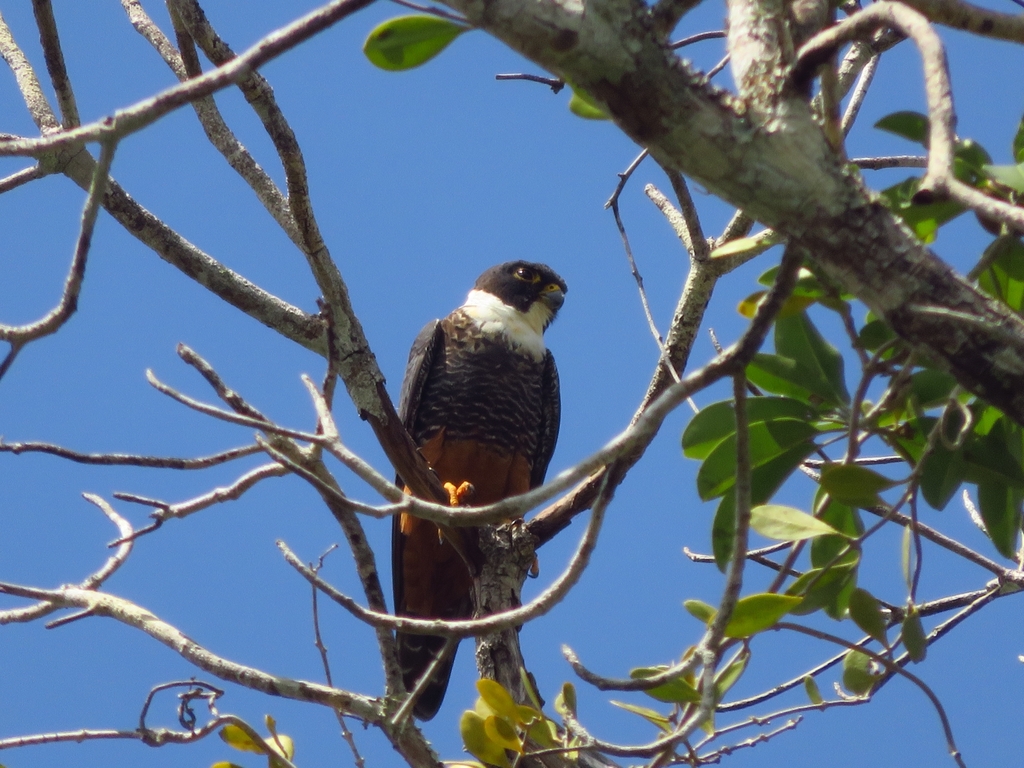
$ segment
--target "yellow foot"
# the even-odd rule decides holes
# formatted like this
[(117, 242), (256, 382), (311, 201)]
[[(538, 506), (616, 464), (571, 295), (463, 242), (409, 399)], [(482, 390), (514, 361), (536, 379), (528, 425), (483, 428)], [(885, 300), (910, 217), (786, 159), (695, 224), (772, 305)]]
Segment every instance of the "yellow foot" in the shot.
[(474, 486), (468, 482), (463, 482), (457, 488), (452, 482), (444, 483), (444, 487), (449, 495), (449, 502), (450, 506), (455, 507), (461, 506), (472, 496), (475, 491)]

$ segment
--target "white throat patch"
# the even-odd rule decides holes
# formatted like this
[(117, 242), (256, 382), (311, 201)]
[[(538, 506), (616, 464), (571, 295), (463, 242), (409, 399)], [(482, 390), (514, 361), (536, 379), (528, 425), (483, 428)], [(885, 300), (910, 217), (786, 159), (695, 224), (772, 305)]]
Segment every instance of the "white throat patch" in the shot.
[(471, 290), (462, 308), (466, 315), (474, 320), (483, 334), (491, 336), (502, 334), (514, 347), (520, 347), (536, 360), (543, 359), (546, 349), (543, 339), (543, 333), (546, 323), (550, 321), (552, 313), (543, 301), (535, 301), (526, 313), (520, 311), (506, 304), (492, 294), (477, 290)]

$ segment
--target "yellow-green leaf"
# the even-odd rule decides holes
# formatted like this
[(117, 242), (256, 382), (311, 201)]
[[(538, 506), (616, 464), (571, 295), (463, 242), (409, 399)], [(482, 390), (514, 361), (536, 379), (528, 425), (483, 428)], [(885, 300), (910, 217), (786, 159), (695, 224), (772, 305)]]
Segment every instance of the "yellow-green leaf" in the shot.
[(436, 16), (417, 14), (397, 17), (384, 21), (370, 32), (363, 46), (364, 55), (377, 67), (390, 71), (399, 71), (411, 69), (421, 65), (438, 54), (456, 38), (471, 28)]
[(925, 659), (927, 652), (927, 639), (922, 625), (917, 607), (911, 604), (908, 609), (902, 625), (902, 640), (911, 660), (917, 663)]
[(812, 704), (821, 705), (824, 701), (816, 681), (809, 675), (804, 677), (803, 683), (805, 691)]
[(294, 743), (292, 738), (284, 734), (275, 734), (267, 740), (269, 746), (280, 755), (290, 761), (294, 755)]
[(460, 722), (460, 732), (465, 747), (468, 752), (482, 761), (500, 768), (510, 768), (510, 763), (504, 748), (489, 738), (485, 730), (484, 719), (474, 711), (468, 710), (463, 713)]
[[(700, 703), (701, 695), (690, 681), (681, 676), (670, 680), (654, 688), (645, 690), (644, 693), (660, 701), (667, 703)], [(636, 668), (630, 671), (630, 678), (635, 679), (644, 679), (660, 674), (669, 668), (666, 666)]]
[(704, 623), (708, 623), (714, 616), (716, 612), (715, 608), (707, 603), (696, 599), (690, 599), (683, 602), (685, 609), (693, 616)]
[(586, 91), (572, 87), (572, 96), (569, 103), (569, 108), (571, 112), (581, 118), (595, 120), (605, 120), (610, 119), (608, 115), (594, 100)]
[(532, 707), (525, 705), (517, 705), (517, 716), (514, 722), (519, 725), (526, 726), (543, 718), (542, 713)]
[(753, 529), (765, 537), (785, 541), (800, 541), (824, 535), (842, 535), (839, 531), (827, 523), (804, 512), (788, 506), (769, 504), (752, 507), (750, 524)]
[(219, 735), (223, 741), (236, 750), (260, 754), (264, 754), (264, 750), (261, 746), (251, 739), (249, 735), (242, 729), (235, 725), (230, 724), (225, 726), (220, 730)]
[(529, 728), (527, 734), (530, 740), (537, 744), (540, 748), (554, 748), (560, 746), (559, 737), (557, 726), (554, 722), (546, 718), (542, 718), (532, 723)]
[(672, 730), (669, 718), (654, 710), (615, 700), (611, 700), (610, 703), (615, 706), (638, 715), (652, 723), (664, 731), (668, 731)]
[(501, 684), (493, 680), (484, 678), (477, 681), (476, 686), (481, 697), (494, 713), (508, 719), (513, 722), (518, 722), (518, 706)]
[(520, 753), (524, 752), (522, 742), (512, 725), (504, 717), (492, 716), (485, 719), (484, 724), (485, 733), (489, 739), (503, 748)]
[(577, 704), (575, 688), (570, 682), (564, 683), (560, 692), (556, 697), (554, 704), (555, 710), (560, 714), (564, 715), (568, 714), (575, 718), (577, 711)]
[(850, 650), (843, 659), (843, 686), (855, 695), (864, 696), (870, 692), (879, 677), (871, 669), (871, 659), (865, 653)]
[(781, 241), (780, 237), (770, 229), (753, 236), (732, 240), (714, 249), (710, 254), (710, 258), (721, 258), (740, 255), (755, 256), (762, 253)]
[(882, 611), (881, 606), (877, 599), (867, 591), (861, 588), (856, 588), (850, 595), (848, 609), (850, 616), (860, 629), (879, 642), (888, 647), (888, 642), (886, 632), (886, 621)]
[(725, 629), (725, 636), (735, 638), (746, 638), (771, 627), (790, 611), (802, 602), (802, 597), (769, 593), (760, 593), (740, 599), (737, 603)]
[(850, 506), (869, 507), (879, 503), (878, 492), (896, 486), (900, 482), (891, 480), (868, 468), (852, 464), (829, 464), (822, 468), (821, 485), (833, 499)]
[(741, 652), (723, 669), (717, 673), (714, 680), (715, 688), (716, 701), (721, 701), (730, 688), (739, 680), (745, 670), (750, 657), (749, 652)]

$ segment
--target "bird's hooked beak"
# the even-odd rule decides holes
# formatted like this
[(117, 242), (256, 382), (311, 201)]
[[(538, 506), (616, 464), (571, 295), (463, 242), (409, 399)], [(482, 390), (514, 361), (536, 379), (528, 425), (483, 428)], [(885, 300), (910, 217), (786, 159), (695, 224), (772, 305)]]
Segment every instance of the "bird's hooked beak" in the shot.
[(550, 310), (553, 316), (560, 309), (564, 302), (565, 293), (557, 283), (549, 283), (541, 292), (539, 297)]

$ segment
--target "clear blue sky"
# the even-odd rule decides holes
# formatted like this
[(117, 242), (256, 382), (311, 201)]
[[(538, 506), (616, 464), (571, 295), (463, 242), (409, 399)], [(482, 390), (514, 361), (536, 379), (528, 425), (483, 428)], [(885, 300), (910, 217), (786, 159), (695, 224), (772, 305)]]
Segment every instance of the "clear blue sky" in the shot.
[[(523, 82), (495, 82), (495, 73), (540, 71), (482, 33), (466, 34), (438, 59), (413, 73), (383, 74), (364, 61), (361, 40), (378, 21), (405, 11), (380, 2), (264, 68), (304, 150), (319, 224), (395, 397), (410, 344), (422, 324), (457, 307), (479, 271), (515, 257), (549, 263), (570, 285), (565, 307), (547, 337), (559, 363), (563, 396), (562, 432), (551, 470), (567, 468), (622, 429), (643, 395), (657, 358), (606, 199), (638, 149), (611, 124), (582, 121), (567, 112), (568, 94)], [(252, 403), (283, 424), (310, 429), (315, 420), (299, 375), (322, 376), (323, 362), (206, 293), (101, 214), (78, 313), (59, 334), (29, 347), (0, 384), (0, 432), (7, 441), (46, 440), (80, 450), (193, 456), (247, 443), (251, 432), (196, 415), (155, 392), (144, 380), (145, 369), (203, 400), (210, 391), (174, 354), (178, 341), (192, 346)], [(282, 675), (320, 681), (323, 673), (311, 639), (309, 589), (282, 560), (273, 542), (280, 537), (308, 561), (342, 538), (329, 514), (302, 480), (269, 480), (239, 501), (218, 506), (145, 537), (108, 588), (156, 613), (217, 654)], [(691, 564), (681, 548), (707, 552), (712, 505), (698, 502), (692, 482), (697, 464), (682, 457), (678, 443), (688, 412), (670, 418), (647, 456), (617, 491), (592, 567), (562, 606), (521, 632), (526, 657), (548, 701), (571, 674), (558, 649), (566, 642), (597, 672), (620, 677), (636, 666), (670, 662), (699, 638), (699, 625), (680, 608), (687, 597), (716, 601), (722, 584), (714, 567)], [(302, 258), (205, 139), (191, 110), (183, 108), (121, 144), (112, 173), (131, 195), (201, 248), (266, 289), (311, 312), (318, 293)], [(106, 619), (90, 619), (48, 632), (39, 624), (0, 627), (0, 737), (79, 728), (132, 728), (149, 688), (194, 671), (157, 642)], [(49, 586), (78, 581), (101, 564), (114, 529), (80, 494), (125, 491), (176, 502), (233, 480), (239, 466), (190, 473), (85, 467), (45, 456), (0, 456), (0, 579)], [(919, 672), (942, 698), (969, 766), (1010, 765), (1017, 754), (1023, 620), (1018, 601), (995, 604), (930, 651)], [(897, 679), (869, 705), (809, 714), (797, 730), (732, 758), (732, 765), (806, 767), (949, 765), (937, 717), (919, 691)], [(0, 197), (0, 323), (30, 322), (55, 304), (72, 252), (83, 193), (64, 177), (51, 177)], [(55, 0), (54, 6), (83, 120), (97, 119), (174, 83), (173, 76), (113, 2)], [(946, 32), (963, 136), (977, 138), (1003, 164), (1024, 105), (1021, 49)], [(641, 192), (648, 181), (669, 190), (663, 175), (649, 162), (637, 172), (622, 198), (623, 213), (657, 321), (664, 332), (685, 275), (686, 257), (667, 225)], [(37, 747), (0, 755), (7, 768), (73, 765), (203, 766), (225, 758), (251, 767), (262, 763), (210, 739), (193, 747), (152, 750), (133, 742)], [(330, 712), (229, 687), (219, 709), (259, 722), (269, 712), (296, 741), (299, 766), (351, 765)], [(918, 56), (906, 43), (885, 57), (850, 144), (851, 155), (913, 152), (913, 146), (870, 128), (884, 113), (924, 107)], [(337, 685), (376, 695), (382, 680), (370, 631), (325, 603), (322, 622)], [(771, 635), (757, 640), (753, 665), (736, 690), (741, 696), (781, 682), (834, 652), (800, 638)], [(237, 52), (314, 4), (206, 2), (213, 25)], [(471, 648), (462, 648), (445, 705), (426, 731), (444, 758), (461, 756), (456, 719), (475, 699)], [(745, 327), (734, 307), (779, 256), (774, 251), (722, 282), (708, 320), (725, 344)], [(625, 743), (649, 740), (653, 729), (581, 687), (581, 719), (600, 737)], [(216, 97), (229, 123), (279, 184), (283, 176), (261, 127), (236, 90)], [(930, 549), (926, 555), (922, 598), (979, 588), (986, 576)], [(880, 597), (903, 602), (895, 535), (869, 549), (864, 583)], [(935, 250), (958, 267), (972, 263), (987, 240), (971, 217), (944, 229)], [(46, 74), (28, 3), (0, 2), (0, 9), (42, 78)], [(340, 399), (335, 412), (349, 446), (386, 471), (382, 454), (348, 402)], [(7, 69), (0, 76), (0, 132), (35, 133)], [(578, 522), (540, 552), (541, 579), (526, 586), (528, 598), (559, 571), (581, 534)], [(954, 502), (942, 514), (926, 509), (927, 521), (996, 556)], [(397, 758), (381, 736), (351, 724), (368, 766), (397, 765)], [(725, 7), (708, 2), (684, 21), (679, 36), (721, 27)], [(732, 212), (693, 185), (707, 233), (716, 235)], [(359, 594), (347, 555), (336, 551), (324, 573), (345, 592)], [(389, 523), (366, 521), (383, 575), (388, 575)], [(687, 51), (704, 68), (722, 55), (720, 40)], [(370, 490), (342, 472), (346, 492), (372, 502)], [(811, 488), (797, 485), (782, 496), (806, 509)], [(704, 332), (692, 357), (699, 365), (714, 353)], [(173, 702), (164, 698), (153, 721), (172, 725)], [(141, 526), (146, 510), (119, 502), (116, 507)], [(888, 172), (867, 177), (879, 189), (903, 177)], [(0, 177), (28, 165), (22, 160), (1, 159)], [(162, 28), (170, 29), (160, 3), (147, 4)], [(726, 396), (712, 391), (697, 398), (702, 405)], [(765, 577), (752, 569), (749, 591)]]

